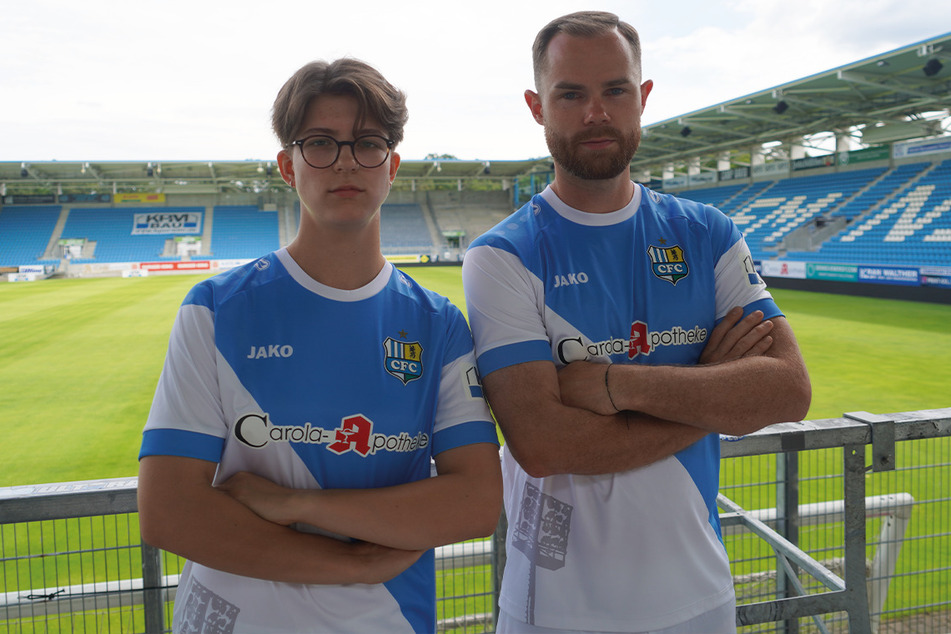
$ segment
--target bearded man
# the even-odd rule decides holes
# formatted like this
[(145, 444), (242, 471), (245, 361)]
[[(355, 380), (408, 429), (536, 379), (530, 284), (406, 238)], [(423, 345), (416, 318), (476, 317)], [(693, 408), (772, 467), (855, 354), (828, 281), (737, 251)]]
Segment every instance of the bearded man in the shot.
[(776, 422), (800, 420), (808, 411), (812, 388), (793, 332), (757, 273), (748, 247), (733, 222), (716, 208), (652, 191), (631, 180), (629, 164), (640, 142), (641, 116), (654, 82), (641, 80), (640, 44), (636, 30), (610, 13), (582, 12), (556, 19), (539, 32), (534, 45), (535, 90), (524, 93), (534, 120), (543, 126), (554, 163), (554, 182), (514, 214), (473, 242), (463, 264), (463, 278), (478, 364), (487, 398), (504, 435), (503, 476), (508, 535), (497, 632), (660, 632), (667, 634), (735, 631), (735, 597), (716, 506), (719, 466), (719, 433), (742, 435)]

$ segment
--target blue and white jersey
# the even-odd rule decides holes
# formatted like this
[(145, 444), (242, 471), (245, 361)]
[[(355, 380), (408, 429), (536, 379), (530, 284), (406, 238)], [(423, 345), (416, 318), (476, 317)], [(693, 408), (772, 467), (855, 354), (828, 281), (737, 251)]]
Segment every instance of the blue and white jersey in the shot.
[[(558, 368), (575, 360), (632, 364), (696, 364), (714, 325), (734, 306), (763, 310), (767, 318), (781, 314), (756, 271), (744, 240), (732, 221), (715, 208), (637, 187), (630, 205), (605, 215), (585, 213), (565, 205), (549, 188), (470, 245), (463, 267), (463, 279), (481, 376), (524, 361), (553, 361)], [(679, 453), (642, 469), (597, 476), (561, 475), (539, 479), (528, 476), (505, 449), (503, 453), (505, 504), (509, 529), (500, 607), (513, 617), (539, 626), (590, 631), (646, 631), (673, 626), (726, 603), (733, 594), (729, 565), (720, 537), (716, 500), (719, 470), (719, 438), (713, 433)]]
[[(494, 424), (485, 403), (475, 367), (471, 335), (462, 313), (445, 298), (425, 289), (388, 263), (370, 285), (349, 292), (314, 282), (283, 249), (254, 262), (197, 284), (185, 298), (173, 328), (167, 357), (144, 432), (141, 456), (168, 455), (191, 457), (218, 463), (216, 482), (248, 470), (285, 486), (296, 488), (365, 488), (395, 485), (430, 477), (432, 456), (458, 446), (497, 441)], [(175, 608), (176, 631), (199, 631), (206, 618), (224, 632), (380, 631), (430, 632), (435, 630), (435, 592), (434, 559), (432, 550), (396, 579), (381, 585), (309, 585), (278, 583), (232, 575), (190, 562), (183, 573)]]

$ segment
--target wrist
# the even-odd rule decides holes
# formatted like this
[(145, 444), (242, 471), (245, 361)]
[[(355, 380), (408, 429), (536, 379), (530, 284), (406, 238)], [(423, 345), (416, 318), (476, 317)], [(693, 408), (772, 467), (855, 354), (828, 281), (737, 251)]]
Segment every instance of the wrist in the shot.
[(280, 498), (279, 509), (280, 523), (288, 524), (297, 523), (305, 523), (316, 525), (314, 519), (319, 513), (315, 508), (317, 504), (317, 496), (312, 495), (317, 490), (303, 489), (288, 489), (285, 495)]

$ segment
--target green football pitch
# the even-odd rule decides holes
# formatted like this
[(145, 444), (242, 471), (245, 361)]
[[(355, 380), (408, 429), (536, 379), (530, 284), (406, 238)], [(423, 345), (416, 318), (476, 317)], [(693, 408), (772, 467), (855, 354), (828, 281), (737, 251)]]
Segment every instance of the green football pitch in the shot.
[[(0, 284), (0, 423), (4, 438), (0, 486), (5, 486), (135, 476), (140, 437), (164, 358), (169, 332), (177, 309), (188, 289), (202, 277), (189, 275), (130, 279), (104, 278)], [(852, 410), (885, 413), (951, 407), (951, 306), (780, 290), (772, 292), (795, 330), (813, 382), (813, 400), (808, 419), (834, 418)], [(909, 535), (928, 547), (904, 549), (899, 574), (911, 575), (909, 583), (893, 584), (886, 608), (909, 609), (939, 603), (948, 576), (912, 572), (928, 570), (948, 571), (948, 553), (933, 536), (948, 535), (948, 517), (945, 504), (928, 504), (918, 510)], [(749, 509), (772, 505), (773, 501), (746, 500), (745, 484), (771, 482), (776, 472), (772, 456), (734, 460), (722, 475), (729, 496)], [(409, 268), (411, 276), (465, 309), (459, 267)], [(807, 481), (802, 491), (802, 503), (835, 497), (815, 474), (834, 473), (838, 458), (825, 449), (802, 469)], [(948, 466), (934, 467), (905, 487), (918, 501), (934, 499), (934, 481), (948, 478)], [(745, 552), (741, 572), (756, 572), (773, 561), (768, 552)], [(901, 467), (929, 466), (934, 462), (903, 452), (899, 457)], [(868, 495), (891, 491), (888, 479), (869, 482)], [(826, 545), (828, 538), (804, 532), (802, 545)], [(750, 385), (750, 398), (769, 398)], [(728, 548), (740, 548), (733, 542), (744, 537), (728, 538)], [(457, 596), (445, 588), (440, 596)], [(938, 442), (946, 448), (950, 438)]]
[[(3, 467), (0, 471), (0, 486), (131, 476), (136, 474), (140, 436), (164, 357), (169, 332), (177, 308), (187, 291), (201, 277), (188, 275), (130, 279), (112, 278), (58, 280), (0, 285), (0, 421), (4, 435)], [(853, 410), (886, 413), (951, 406), (951, 305), (933, 304), (778, 290), (773, 292), (796, 332), (813, 381), (813, 401), (808, 418), (832, 418)], [(409, 275), (464, 307), (459, 267), (408, 268)], [(750, 385), (751, 398), (765, 397)]]

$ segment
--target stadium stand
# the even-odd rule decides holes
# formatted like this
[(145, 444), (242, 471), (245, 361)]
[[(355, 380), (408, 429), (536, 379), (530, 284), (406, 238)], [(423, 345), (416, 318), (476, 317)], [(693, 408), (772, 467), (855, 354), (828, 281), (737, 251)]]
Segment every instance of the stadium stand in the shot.
[(273, 211), (263, 211), (257, 206), (222, 206), (214, 207), (213, 231), (211, 238), (211, 255), (197, 256), (193, 259), (244, 259), (257, 257), (277, 249), (280, 245), (278, 219), (278, 214)]
[(916, 163), (899, 166), (889, 171), (854, 198), (833, 213), (833, 217), (842, 217), (849, 222), (873, 209), (891, 196), (910, 180), (914, 178), (928, 167), (929, 163)]
[(85, 239), (88, 244), (95, 244), (91, 257), (84, 251), (84, 257), (73, 259), (73, 263), (98, 262), (121, 262), (154, 261), (162, 258), (165, 247), (165, 243), (169, 236), (165, 234), (154, 234), (136, 235), (132, 233), (135, 215), (143, 213), (166, 213), (170, 211), (203, 211), (203, 208), (136, 208), (74, 208), (70, 210), (64, 227), (59, 237), (63, 239)]
[[(671, 193), (716, 206), (732, 217), (746, 237), (755, 260), (782, 259), (793, 261), (874, 265), (951, 267), (951, 159), (858, 169), (825, 170), (820, 174), (731, 183)], [(166, 249), (172, 234), (134, 235), (132, 229), (135, 213), (204, 212), (213, 227), (205, 227), (203, 252), (191, 259), (249, 259), (276, 249), (292, 240), (300, 212), (297, 206), (283, 214), (253, 205), (140, 207), (66, 207), (59, 205), (6, 205), (0, 208), (0, 267), (58, 263), (62, 252), (49, 246), (62, 239), (85, 239), (83, 258), (73, 258), (74, 263), (144, 262), (181, 259)], [(384, 255), (437, 254), (448, 248), (444, 236), (455, 233), (466, 237), (459, 248), (510, 213), (506, 205), (444, 196), (435, 203), (427, 194), (424, 204), (402, 200), (384, 204), (381, 213), (381, 240)]]
[(430, 253), (434, 247), (432, 236), (421, 206), (414, 203), (387, 203), (381, 207), (381, 247), (384, 255), (394, 255), (416, 253)]
[(939, 163), (924, 162), (900, 165), (893, 168), (879, 167), (722, 186), (673, 193), (683, 197), (716, 206), (732, 217), (747, 239), (755, 261), (782, 257), (789, 260), (881, 265), (951, 266), (951, 163), (950, 159)]
[(60, 205), (40, 206), (16, 206), (12, 205), (3, 207), (0, 213), (0, 266), (16, 266), (41, 263), (62, 209)]
[[(753, 192), (738, 192), (743, 202), (739, 204), (729, 198), (717, 206), (731, 217), (745, 235), (755, 260), (768, 259), (776, 256), (784, 238), (793, 231), (806, 225), (816, 218), (830, 215), (840, 204), (853, 198), (857, 192), (880, 176), (884, 168), (788, 178), (763, 184)], [(691, 192), (686, 192), (684, 196), (695, 199)], [(753, 194), (754, 198), (748, 198), (745, 194)]]
[(824, 243), (816, 251), (789, 251), (786, 258), (809, 261), (844, 262), (863, 264), (951, 266), (951, 159), (938, 164), (918, 164), (906, 166), (892, 182), (901, 183), (891, 191), (882, 191), (879, 197), (880, 203), (869, 208), (863, 216), (853, 216), (854, 222)]
[(501, 209), (493, 208), (482, 205), (464, 205), (460, 204), (436, 208), (436, 220), (440, 234), (444, 235), (448, 233), (458, 233), (465, 236), (470, 241), (490, 229), (510, 214), (512, 210), (508, 208)]
[(742, 184), (737, 184), (699, 189), (692, 190), (681, 195), (681, 196), (706, 204), (711, 205), (722, 210), (736, 197), (742, 192), (750, 188), (749, 184), (744, 183)]

